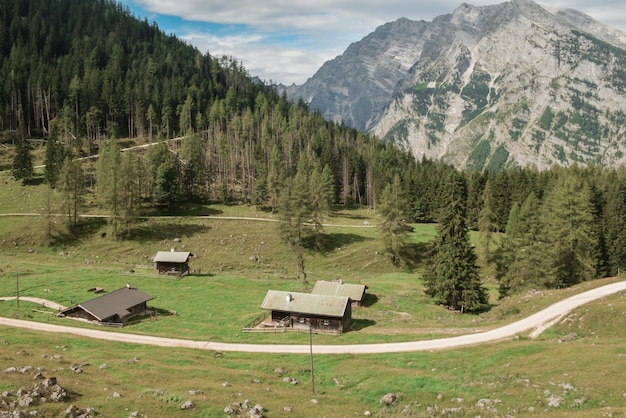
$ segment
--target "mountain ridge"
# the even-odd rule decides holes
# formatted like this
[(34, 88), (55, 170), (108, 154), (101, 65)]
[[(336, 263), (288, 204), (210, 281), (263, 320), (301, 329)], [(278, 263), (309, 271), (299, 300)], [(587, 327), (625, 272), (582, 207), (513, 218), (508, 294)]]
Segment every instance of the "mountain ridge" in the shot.
[(570, 9), (549, 9), (528, 0), (514, 0), (506, 3), (477, 7), (463, 2), (453, 13), (436, 17), (432, 22), (414, 21), (404, 18), (382, 25), (362, 40), (351, 44), (343, 54), (324, 64), (317, 73), (301, 86), (293, 86), (287, 90), (290, 99), (301, 99), (327, 118), (367, 131), (412, 152), (414, 156), (441, 159), (461, 168), (494, 169), (520, 165), (534, 165), (545, 169), (555, 164), (592, 163), (607, 165), (625, 164), (626, 136), (623, 126), (626, 101), (626, 34), (596, 21), (583, 13)]

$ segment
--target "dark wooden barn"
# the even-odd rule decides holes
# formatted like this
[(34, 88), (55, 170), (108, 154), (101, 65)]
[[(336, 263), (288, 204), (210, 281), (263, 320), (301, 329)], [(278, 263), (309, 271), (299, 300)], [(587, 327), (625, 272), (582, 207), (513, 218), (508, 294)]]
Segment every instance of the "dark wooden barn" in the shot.
[(182, 276), (189, 274), (189, 258), (193, 255), (189, 252), (159, 251), (152, 259), (159, 274), (166, 274)]
[(331, 333), (341, 333), (347, 331), (352, 324), (352, 311), (349, 297), (343, 296), (332, 296), (313, 294), (269, 290), (260, 308), (271, 310), (271, 318), (263, 325), (277, 327), (288, 327), (307, 331)]
[(352, 306), (360, 306), (364, 298), (367, 287), (366, 285), (344, 283), (344, 282), (340, 280), (338, 281), (317, 281), (311, 293), (316, 294), (334, 296), (348, 296), (351, 300)]
[(64, 309), (58, 315), (100, 323), (125, 325), (131, 318), (141, 315), (146, 315), (148, 312), (147, 302), (153, 299), (151, 296), (136, 288), (128, 284), (127, 286), (71, 307)]

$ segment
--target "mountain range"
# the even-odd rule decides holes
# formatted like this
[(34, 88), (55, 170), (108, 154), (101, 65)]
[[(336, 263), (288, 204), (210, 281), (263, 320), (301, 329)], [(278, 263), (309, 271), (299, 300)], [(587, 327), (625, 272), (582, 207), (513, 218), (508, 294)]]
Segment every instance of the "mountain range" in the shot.
[(608, 167), (626, 164), (626, 34), (599, 22), (576, 10), (547, 8), (528, 0), (513, 0), (505, 3), (480, 7), (462, 3), (453, 13), (437, 17), (432, 22), (401, 19), (383, 25), (361, 40), (350, 45), (343, 54), (327, 62), (302, 85), (285, 88), (291, 101), (302, 100), (325, 117), (363, 131), (373, 132), (380, 138), (412, 152), (416, 157), (442, 160), (460, 168), (499, 170), (508, 167), (535, 165), (540, 169), (561, 165), (597, 163)]

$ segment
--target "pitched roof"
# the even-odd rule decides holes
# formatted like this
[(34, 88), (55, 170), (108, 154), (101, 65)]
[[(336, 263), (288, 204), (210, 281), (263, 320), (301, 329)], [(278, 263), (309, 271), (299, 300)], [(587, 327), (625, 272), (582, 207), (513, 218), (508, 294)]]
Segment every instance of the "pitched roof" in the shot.
[[(117, 314), (121, 319), (130, 314), (129, 309), (135, 306), (153, 299), (153, 297), (131, 286), (128, 286), (90, 300), (76, 305), (89, 313), (100, 321), (103, 321)], [(76, 307), (66, 309), (69, 310)]]
[(311, 293), (315, 294), (337, 296), (346, 296), (355, 301), (361, 302), (364, 296), (367, 286), (365, 285), (353, 284), (349, 284), (341, 282), (329, 281), (317, 281)]
[(153, 258), (153, 262), (165, 262), (182, 263), (187, 262), (191, 254), (190, 252), (185, 252), (163, 251), (159, 251)]
[(344, 296), (332, 296), (313, 294), (292, 292), (268, 290), (265, 298), (260, 308), (271, 310), (307, 314), (320, 315), (332, 317), (343, 317), (349, 302), (349, 298)]

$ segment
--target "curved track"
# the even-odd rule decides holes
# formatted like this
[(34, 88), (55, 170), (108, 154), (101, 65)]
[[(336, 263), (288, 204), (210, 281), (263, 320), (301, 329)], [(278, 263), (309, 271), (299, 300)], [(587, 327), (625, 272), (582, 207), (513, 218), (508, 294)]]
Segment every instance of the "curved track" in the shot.
[[(492, 342), (509, 338), (530, 331), (528, 336), (535, 337), (573, 310), (591, 301), (622, 291), (626, 291), (626, 280), (596, 288), (570, 297), (554, 304), (543, 310), (523, 319), (499, 328), (483, 332), (439, 339), (405, 342), (350, 345), (313, 345), (313, 351), (317, 354), (369, 354), (394, 353), (446, 349)], [(309, 354), (310, 345), (299, 345), (243, 344), (206, 341), (198, 341), (121, 333), (85, 328), (80, 328), (0, 317), (0, 325), (29, 329), (39, 331), (65, 333), (79, 336), (113, 341), (169, 347), (180, 347), (207, 350), (241, 352)]]

